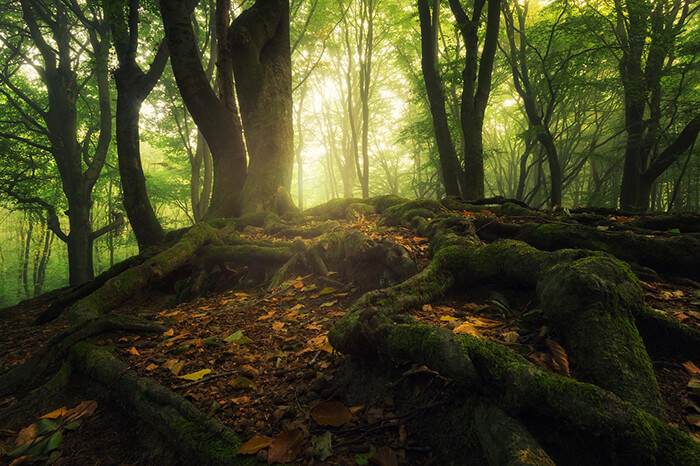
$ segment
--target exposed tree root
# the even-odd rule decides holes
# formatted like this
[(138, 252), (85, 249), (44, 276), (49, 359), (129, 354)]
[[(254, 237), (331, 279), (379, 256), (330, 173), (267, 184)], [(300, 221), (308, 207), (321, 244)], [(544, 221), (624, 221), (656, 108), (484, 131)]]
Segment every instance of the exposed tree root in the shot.
[[(635, 317), (643, 314), (643, 296), (636, 278), (625, 264), (605, 254), (579, 250), (541, 251), (518, 241), (500, 241), (484, 247), (470, 235), (461, 218), (445, 213), (439, 204), (428, 201), (414, 201), (388, 208), (384, 213), (388, 221), (412, 226), (429, 235), (434, 256), (431, 266), (423, 273), (395, 287), (366, 294), (329, 333), (329, 340), (338, 350), (366, 358), (376, 354), (424, 364), (469, 389), (488, 397), (510, 414), (519, 417), (546, 446), (544, 434), (574, 438), (588, 446), (601, 449), (600, 464), (615, 462), (622, 464), (685, 464), (700, 453), (700, 447), (687, 436), (663, 423), (659, 391), (647, 352), (635, 324)], [(472, 336), (457, 336), (448, 331), (417, 323), (410, 317), (397, 314), (445, 293), (447, 287), (432, 287), (426, 294), (427, 277), (441, 274), (449, 278), (441, 280), (456, 289), (467, 288), (480, 283), (503, 284), (513, 287), (536, 289), (546, 317), (566, 337), (565, 346), (578, 363), (578, 376), (593, 381), (598, 387), (543, 371), (505, 348)], [(575, 464), (574, 457), (559, 457), (557, 461)], [(572, 446), (571, 451), (580, 451), (579, 446)], [(557, 448), (553, 448), (557, 455), (564, 454)]]
[(70, 360), (75, 369), (96, 382), (109, 392), (105, 394), (113, 402), (115, 397), (129, 412), (137, 416), (140, 422), (145, 422), (179, 452), (184, 464), (211, 465), (258, 464), (254, 458), (235, 457), (242, 442), (235, 432), (214, 419), (209, 418), (192, 404), (180, 396), (151, 380), (139, 376), (119, 360), (103, 349), (84, 343), (73, 345), (70, 355)]
[(488, 221), (479, 228), (478, 233), (481, 238), (491, 240), (498, 238), (515, 238), (543, 250), (554, 250), (566, 248), (573, 248), (604, 251), (612, 254), (619, 259), (650, 268), (656, 271), (690, 278), (696, 280), (700, 278), (700, 240), (684, 235), (665, 237), (652, 237), (621, 232), (604, 231), (591, 227), (561, 223), (548, 223), (506, 224), (495, 221)]
[[(466, 204), (456, 199), (404, 201), (391, 195), (367, 200), (339, 199), (303, 213), (321, 220), (308, 227), (290, 226), (274, 214), (258, 213), (231, 220), (215, 220), (178, 234), (178, 242), (142, 263), (117, 274), (69, 308), (70, 330), (57, 336), (22, 365), (0, 374), (0, 395), (29, 390), (43, 382), (69, 353), (72, 367), (102, 385), (181, 452), (183, 458), (192, 464), (240, 464), (234, 455), (241, 442), (233, 432), (204, 415), (184, 399), (149, 380), (137, 376), (106, 351), (82, 342), (88, 337), (104, 331), (162, 331), (162, 326), (140, 320), (113, 316), (108, 313), (131, 297), (183, 267), (192, 278), (188, 286), (195, 292), (203, 291), (210, 275), (228, 270), (230, 263), (242, 267), (256, 284), (268, 281), (271, 292), (291, 273), (315, 273), (326, 277), (330, 268), (369, 292), (362, 296), (328, 335), (335, 349), (364, 359), (405, 360), (423, 364), (454, 381), (466, 395), (459, 409), (489, 464), (575, 464), (689, 464), (700, 457), (700, 447), (686, 435), (664, 423), (658, 387), (647, 351), (680, 358), (698, 359), (700, 344), (699, 333), (645, 308), (639, 282), (628, 266), (611, 255), (661, 271), (697, 278), (700, 253), (698, 241), (690, 237), (646, 238), (556, 221), (553, 216), (499, 199), (483, 204)], [(568, 354), (576, 361), (572, 379), (544, 371), (508, 349), (489, 341), (421, 324), (407, 314), (423, 304), (433, 302), (452, 290), (464, 291), (481, 284), (526, 290), (539, 305), (547, 324), (555, 328)], [(388, 240), (377, 240), (360, 233), (344, 231), (334, 219), (355, 219), (378, 211), (386, 225), (403, 225), (430, 239), (432, 262), (421, 272), (402, 247)], [(528, 216), (545, 224), (505, 225), (493, 220), (491, 211)], [(481, 220), (479, 233), (483, 239), (496, 232), (527, 241), (501, 240), (485, 246), (474, 230), (473, 216)], [(241, 230), (269, 235), (267, 239), (251, 240), (238, 235)], [(456, 214), (452, 210), (475, 212), (468, 216)], [(292, 241), (273, 241), (269, 234)], [(484, 214), (479, 210), (497, 203)]]
[(161, 332), (166, 330), (163, 326), (138, 318), (123, 316), (108, 316), (100, 318), (84, 321), (57, 335), (22, 364), (12, 367), (0, 375), (0, 396), (5, 396), (11, 393), (26, 393), (35, 387), (56, 370), (73, 345), (95, 335), (106, 332), (113, 331), (146, 332)]

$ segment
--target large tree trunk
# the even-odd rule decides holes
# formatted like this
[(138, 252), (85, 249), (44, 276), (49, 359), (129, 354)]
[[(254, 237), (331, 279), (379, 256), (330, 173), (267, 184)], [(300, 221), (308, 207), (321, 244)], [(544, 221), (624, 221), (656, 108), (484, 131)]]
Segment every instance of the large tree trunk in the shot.
[(237, 92), (250, 160), (248, 177), (240, 199), (241, 214), (266, 210), (278, 211), (277, 202), (280, 191), (290, 192), (294, 158), (293, 149), (291, 71), (289, 32), (289, 6), (287, 0), (258, 0), (251, 8), (243, 12), (233, 23), (229, 31), (229, 37)]
[(210, 85), (202, 66), (189, 17), (189, 12), (184, 0), (163, 0), (160, 4), (162, 16), (171, 57), (172, 68), (183, 99), (196, 124), (204, 136), (212, 153), (214, 175), (211, 204), (207, 214), (208, 218), (234, 216), (238, 215), (237, 202), (247, 176), (246, 154), (241, 127), (237, 112), (229, 107), (217, 97)]

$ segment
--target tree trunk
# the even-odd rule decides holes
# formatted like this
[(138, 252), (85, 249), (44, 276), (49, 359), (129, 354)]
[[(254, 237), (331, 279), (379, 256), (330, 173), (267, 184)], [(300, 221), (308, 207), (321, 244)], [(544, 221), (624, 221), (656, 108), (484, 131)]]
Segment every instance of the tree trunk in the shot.
[(162, 16), (171, 57), (171, 63), (182, 98), (199, 129), (204, 136), (212, 153), (213, 165), (213, 183), (211, 204), (206, 216), (211, 218), (236, 216), (238, 213), (237, 202), (247, 176), (246, 153), (238, 114), (219, 100), (210, 85), (201, 63), (189, 17), (189, 12), (183, 0), (163, 0), (160, 4)]
[(452, 196), (460, 196), (460, 190), (458, 180), (460, 170), (459, 163), (449, 128), (441, 80), (436, 68), (437, 64), (435, 36), (435, 30), (439, 25), (438, 21), (439, 15), (439, 7), (433, 11), (433, 19), (431, 20), (429, 0), (418, 0), (418, 8), (421, 28), (422, 54), (421, 64), (428, 98), (439, 157), (443, 184), (447, 195)]
[(236, 87), (247, 143), (249, 158), (249, 173), (240, 200), (240, 210), (242, 214), (263, 211), (278, 211), (277, 201), (282, 192), (289, 196), (294, 159), (292, 119), (293, 115), (291, 77), (291, 61), (289, 35), (289, 5), (287, 0), (257, 0), (255, 4), (236, 18), (229, 30), (229, 37)]
[(480, 199), (484, 197), (484, 173), (482, 132), (485, 110), (490, 92), (492, 69), (497, 45), (500, 20), (500, 0), (488, 0), (488, 6), (483, 44), (479, 44), (478, 33), (481, 22), (482, 11), (486, 0), (478, 0), (474, 2), (472, 19), (466, 15), (459, 0), (449, 0), (450, 6), (457, 21), (466, 49), (465, 66), (462, 74), (463, 84), (461, 111), (461, 125), (464, 138), (464, 164), (465, 176), (463, 197), (467, 199)]
[(127, 18), (124, 17), (123, 8), (113, 4), (107, 16), (112, 28), (119, 66), (114, 73), (117, 92), (116, 125), (116, 137), (120, 176), (123, 189), (124, 205), (140, 249), (159, 243), (163, 236), (164, 232), (154, 212), (149, 199), (140, 156), (139, 115), (141, 105), (159, 78), (167, 62), (167, 47), (162, 43), (148, 72), (144, 73), (136, 62), (138, 39), (139, 6), (137, 0), (129, 0)]

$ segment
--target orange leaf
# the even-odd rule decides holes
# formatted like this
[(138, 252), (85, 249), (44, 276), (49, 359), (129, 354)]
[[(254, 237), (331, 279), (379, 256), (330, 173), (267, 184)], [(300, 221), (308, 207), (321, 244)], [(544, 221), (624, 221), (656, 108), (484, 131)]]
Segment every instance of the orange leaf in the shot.
[(39, 419), (55, 419), (59, 417), (64, 415), (68, 410), (66, 406), (60, 408), (46, 414), (40, 417)]
[(146, 368), (147, 371), (152, 371), (158, 368), (158, 365), (153, 363), (150, 363)]
[(458, 334), (468, 334), (480, 338), (482, 337), (480, 333), (473, 325), (468, 322), (466, 322), (454, 328), (453, 333)]
[(691, 376), (700, 375), (700, 368), (699, 368), (691, 361), (687, 361), (683, 363), (682, 364), (682, 365)]
[(165, 336), (169, 337), (174, 335), (174, 330), (175, 329), (171, 328), (170, 329), (164, 332), (163, 331), (163, 336)]
[(285, 326), (285, 322), (275, 321), (272, 325), (273, 330), (278, 331), (283, 330), (281, 329)]
[(19, 447), (27, 444), (33, 441), (37, 437), (38, 431), (38, 425), (34, 423), (29, 426), (21, 430), (20, 431), (15, 442), (15, 446)]
[(140, 356), (140, 354), (136, 348), (132, 346), (132, 347), (127, 350), (127, 352), (135, 356)]
[(286, 463), (294, 461), (301, 448), (303, 445), (303, 432), (299, 428), (283, 432), (273, 439), (268, 450), (268, 464), (275, 463)]
[(349, 421), (352, 417), (350, 411), (346, 406), (339, 402), (331, 401), (321, 401), (312, 409), (311, 414), (312, 418), (321, 426), (333, 426), (337, 427), (342, 425)]
[(305, 284), (301, 281), (296, 281), (292, 286), (296, 289), (302, 288), (304, 285)]
[(242, 445), (236, 454), (252, 454), (256, 453), (260, 450), (269, 446), (273, 439), (267, 436), (260, 436), (256, 435)]
[(203, 347), (202, 346), (202, 340), (201, 338), (197, 338), (195, 341), (195, 346), (199, 348)]
[(560, 344), (555, 341), (548, 338), (546, 341), (547, 346), (548, 346), (552, 353), (554, 366), (559, 370), (555, 371), (562, 375), (569, 377), (570, 375), (568, 360), (567, 355), (564, 349)]

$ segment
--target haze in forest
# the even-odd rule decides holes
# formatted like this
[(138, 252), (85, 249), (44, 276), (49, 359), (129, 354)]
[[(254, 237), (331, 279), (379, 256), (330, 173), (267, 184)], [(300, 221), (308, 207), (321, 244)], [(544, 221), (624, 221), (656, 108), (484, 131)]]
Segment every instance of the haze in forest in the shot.
[[(391, 194), (402, 197), (439, 199), (450, 194), (468, 199), (501, 196), (545, 209), (587, 206), (675, 212), (700, 210), (700, 167), (696, 140), (700, 125), (700, 25), (697, 1), (488, 1), (290, 0), (289, 5), (289, 51), (291, 55), (291, 146), (286, 152), (291, 170), (285, 183), (296, 206), (304, 209), (335, 198)], [(119, 104), (138, 126), (122, 130), (139, 157), (153, 214), (151, 235), (189, 226), (207, 217), (216, 163), (189, 112), (164, 47), (164, 26), (158, 2), (111, 0), (99, 5), (81, 1), (42, 2), (3, 0), (0, 41), (0, 307), (90, 277), (139, 252), (139, 242), (128, 219), (123, 180), (137, 180), (139, 169), (124, 178), (118, 160)], [(201, 0), (189, 16), (203, 73), (216, 96), (235, 92), (221, 88), (222, 55), (217, 49), (217, 3), (213, 0)], [(76, 216), (83, 222), (85, 241), (71, 252), (66, 246), (69, 232), (77, 230)], [(228, 9), (232, 25), (254, 2), (233, 0)], [(224, 103), (241, 107), (249, 152), (253, 130), (246, 130), (246, 95)], [(218, 190), (235, 189), (237, 181), (223, 177)], [(69, 264), (90, 255), (90, 260), (71, 270)], [(62, 151), (74, 154), (70, 161), (56, 155)], [(266, 132), (270, 138), (281, 133), (272, 126)]]

